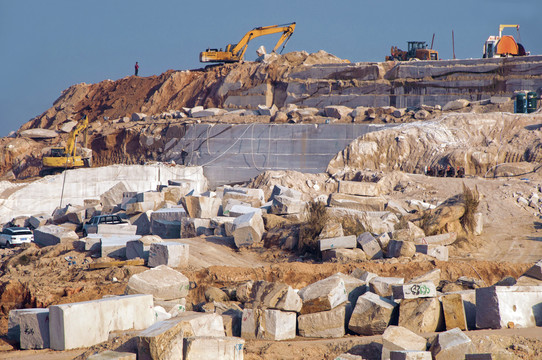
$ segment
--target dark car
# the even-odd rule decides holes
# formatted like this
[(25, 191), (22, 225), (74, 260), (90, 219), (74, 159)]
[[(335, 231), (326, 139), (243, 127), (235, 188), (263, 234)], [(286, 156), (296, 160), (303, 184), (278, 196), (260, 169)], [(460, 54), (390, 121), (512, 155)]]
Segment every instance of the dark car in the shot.
[(124, 220), (118, 215), (96, 215), (98, 216), (93, 216), (90, 220), (83, 225), (83, 233), (85, 236), (89, 234), (96, 233), (97, 231), (98, 225), (103, 224), (123, 224), (128, 222)]

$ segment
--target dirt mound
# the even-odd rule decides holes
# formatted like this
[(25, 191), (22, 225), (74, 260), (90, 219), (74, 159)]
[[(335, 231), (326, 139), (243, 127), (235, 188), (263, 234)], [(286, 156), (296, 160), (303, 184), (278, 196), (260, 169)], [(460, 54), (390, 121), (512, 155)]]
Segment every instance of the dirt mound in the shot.
[(539, 132), (539, 124), (542, 119), (542, 115), (533, 115), (527, 116), (502, 113), (477, 114), (476, 113), (444, 115), (435, 120), (418, 123), (410, 123), (367, 134), (353, 142), (333, 159), (329, 163), (328, 172), (335, 176), (362, 169), (368, 169), (388, 171), (398, 170), (414, 173), (423, 173), (427, 166), (448, 165), (455, 167), (464, 167), (466, 174), (493, 175), (492, 171), (502, 164), (524, 162), (536, 163), (542, 161), (541, 142)]

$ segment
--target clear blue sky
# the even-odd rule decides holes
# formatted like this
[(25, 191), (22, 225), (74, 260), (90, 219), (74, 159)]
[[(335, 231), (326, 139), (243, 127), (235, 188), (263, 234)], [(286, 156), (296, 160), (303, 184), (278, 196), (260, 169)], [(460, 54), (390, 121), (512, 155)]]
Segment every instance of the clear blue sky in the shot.
[[(456, 58), (481, 58), (482, 45), (489, 35), (497, 35), (499, 24), (520, 24), (521, 39), (526, 49), (534, 54), (542, 54), (541, 22), (542, 0), (394, 0), (382, 1), (348, 0), (333, 1), (311, 0), (234, 1), (216, 0), (201, 1), (163, 0), (150, 1), (134, 0), (96, 0), (92, 1), (64, 0), (0, 0), (0, 72), (0, 136), (17, 129), (25, 122), (47, 110), (63, 90), (76, 83), (95, 83), (107, 79), (118, 79), (132, 74), (135, 61), (140, 62), (140, 76), (159, 74), (169, 69), (181, 70), (201, 67), (198, 61), (199, 52), (209, 47), (224, 47), (228, 43), (236, 43), (250, 28), (297, 21), (296, 30), (285, 50), (314, 52), (321, 49), (354, 62), (383, 60), (392, 45), (404, 48), (408, 40), (431, 41), (432, 33), (436, 34), (434, 48), (439, 50), (441, 58), (452, 58), (451, 30), (455, 32)], [(252, 61), (259, 44), (271, 50), (279, 35), (258, 38), (251, 42), (245, 57)], [(506, 33), (516, 35), (514, 29), (508, 29)]]

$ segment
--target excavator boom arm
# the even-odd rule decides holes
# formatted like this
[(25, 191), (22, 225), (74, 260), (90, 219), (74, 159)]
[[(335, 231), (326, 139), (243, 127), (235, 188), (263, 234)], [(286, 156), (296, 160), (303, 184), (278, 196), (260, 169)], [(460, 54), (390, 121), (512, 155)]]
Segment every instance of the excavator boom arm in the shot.
[(246, 33), (240, 41), (235, 45), (231, 51), (233, 55), (239, 54), (239, 58), (242, 59), (246, 50), (248, 43), (253, 39), (260, 36), (278, 33), (282, 32), (283, 33), (277, 44), (273, 50), (274, 51), (289, 37), (292, 35), (295, 29), (296, 22), (284, 25), (275, 25), (263, 27), (259, 27), (252, 30)]
[(66, 155), (69, 156), (75, 156), (75, 141), (78, 134), (82, 131), (87, 128), (88, 124), (88, 117), (86, 114), (83, 119), (80, 120), (74, 129), (70, 132), (69, 137), (66, 144), (65, 151)]

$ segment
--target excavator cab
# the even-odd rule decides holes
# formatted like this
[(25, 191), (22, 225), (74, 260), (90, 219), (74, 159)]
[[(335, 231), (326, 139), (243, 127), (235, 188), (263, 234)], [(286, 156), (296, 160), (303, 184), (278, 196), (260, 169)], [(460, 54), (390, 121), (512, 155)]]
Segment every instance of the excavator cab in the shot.
[(49, 155), (51, 157), (64, 157), (66, 156), (65, 149), (62, 147), (53, 147), (55, 148), (51, 148)]

